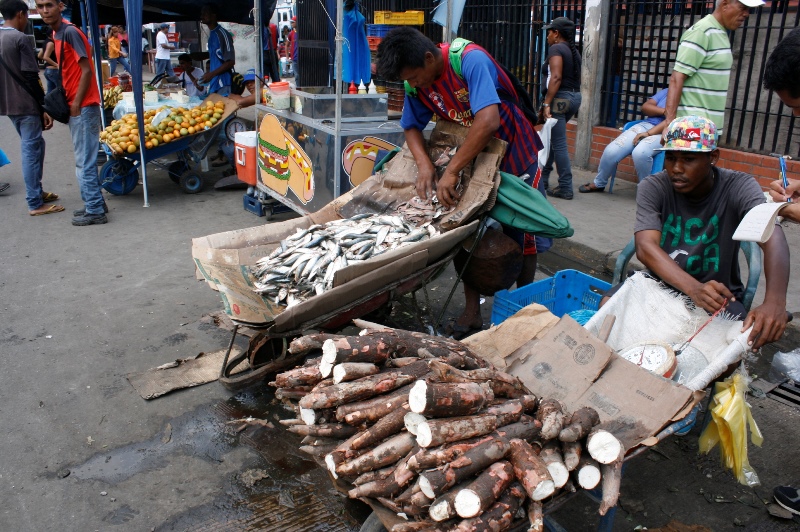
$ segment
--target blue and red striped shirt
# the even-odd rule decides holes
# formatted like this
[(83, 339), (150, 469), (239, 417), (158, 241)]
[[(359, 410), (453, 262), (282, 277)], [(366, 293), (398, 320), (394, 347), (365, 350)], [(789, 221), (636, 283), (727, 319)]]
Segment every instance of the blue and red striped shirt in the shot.
[(443, 119), (458, 123), (466, 127), (471, 127), (476, 113), (489, 105), (499, 104), (500, 127), (494, 136), (510, 144), (501, 164), (501, 170), (518, 176), (537, 163), (541, 140), (528, 119), (516, 103), (518, 99), (514, 86), (499, 64), (481, 47), (473, 43), (467, 45), (462, 55), (462, 78), (453, 70), (449, 58), (449, 43), (439, 44), (444, 60), (444, 68), (441, 76), (429, 88), (417, 88), (417, 97), (406, 94), (401, 126), (405, 129), (417, 128), (423, 130), (434, 113)]

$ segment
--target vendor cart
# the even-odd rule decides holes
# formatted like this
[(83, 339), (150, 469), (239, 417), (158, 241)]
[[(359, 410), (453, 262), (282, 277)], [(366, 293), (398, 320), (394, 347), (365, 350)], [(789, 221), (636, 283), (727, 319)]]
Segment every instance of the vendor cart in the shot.
[[(192, 166), (200, 163), (219, 138), (219, 132), (223, 130), (235, 114), (226, 104), (226, 112), (222, 119), (211, 127), (197, 134), (176, 139), (170, 142), (148, 149), (142, 149), (132, 154), (116, 154), (104, 143), (100, 143), (108, 158), (107, 162), (101, 167), (99, 174), (101, 185), (106, 191), (116, 195), (127, 195), (139, 184), (139, 167), (150, 163), (167, 171), (170, 179), (181, 186), (185, 193), (190, 194), (198, 193), (203, 189), (204, 183), (200, 174), (193, 171)], [(176, 160), (167, 162), (159, 160), (172, 154), (178, 155)]]

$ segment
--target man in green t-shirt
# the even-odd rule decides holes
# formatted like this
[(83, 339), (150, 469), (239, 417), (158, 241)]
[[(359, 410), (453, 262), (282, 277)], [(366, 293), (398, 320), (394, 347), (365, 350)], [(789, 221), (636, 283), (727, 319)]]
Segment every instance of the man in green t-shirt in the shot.
[(733, 31), (740, 27), (750, 15), (750, 8), (758, 7), (764, 4), (764, 0), (717, 0), (714, 11), (689, 28), (682, 36), (673, 70), (669, 83), (669, 89), (666, 105), (666, 123), (670, 123), (678, 116), (696, 115), (709, 119), (717, 126), (717, 131), (721, 135), (725, 123), (724, 117), (732, 60), (732, 56), (727, 31)]

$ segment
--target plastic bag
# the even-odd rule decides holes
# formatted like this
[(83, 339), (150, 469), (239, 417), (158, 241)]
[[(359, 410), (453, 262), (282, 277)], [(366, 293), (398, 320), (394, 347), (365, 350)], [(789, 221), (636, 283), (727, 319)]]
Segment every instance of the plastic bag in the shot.
[(557, 119), (551, 117), (545, 121), (544, 125), (538, 133), (544, 147), (539, 151), (538, 166), (541, 170), (547, 164), (550, 152), (551, 134), (552, 127), (557, 123)]
[(761, 485), (756, 472), (749, 464), (747, 454), (747, 432), (749, 424), (752, 443), (760, 447), (763, 442), (763, 437), (751, 414), (750, 407), (745, 400), (745, 392), (748, 388), (750, 379), (741, 369), (724, 381), (716, 383), (711, 405), (712, 420), (700, 436), (699, 445), (700, 451), (706, 454), (719, 443), (723, 464), (733, 471), (740, 483), (752, 487)]
[(769, 374), (769, 380), (774, 383), (782, 383), (789, 379), (800, 383), (800, 348), (797, 348), (787, 353), (781, 352), (777, 352), (774, 356)]

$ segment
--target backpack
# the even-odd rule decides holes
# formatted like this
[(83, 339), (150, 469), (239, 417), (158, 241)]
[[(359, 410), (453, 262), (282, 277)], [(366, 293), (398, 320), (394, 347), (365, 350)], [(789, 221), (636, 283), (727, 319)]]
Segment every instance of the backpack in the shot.
[(232, 69), (230, 72), (231, 76), (231, 86), (230, 90), (231, 94), (233, 94), (241, 96), (245, 90), (244, 79), (243, 75), (239, 73)]
[[(518, 78), (503, 65), (495, 60), (495, 62), (509, 78), (517, 94), (516, 99), (509, 95), (506, 99), (520, 108), (533, 126), (539, 124), (538, 115), (534, 110), (534, 106), (531, 99), (526, 90)], [(462, 57), (467, 46), (473, 42), (462, 38), (457, 38), (451, 43), (448, 54), (450, 63), (457, 76), (463, 80), (462, 65)], [(409, 96), (417, 97), (417, 90), (409, 85), (408, 82), (404, 82), (405, 91)]]

